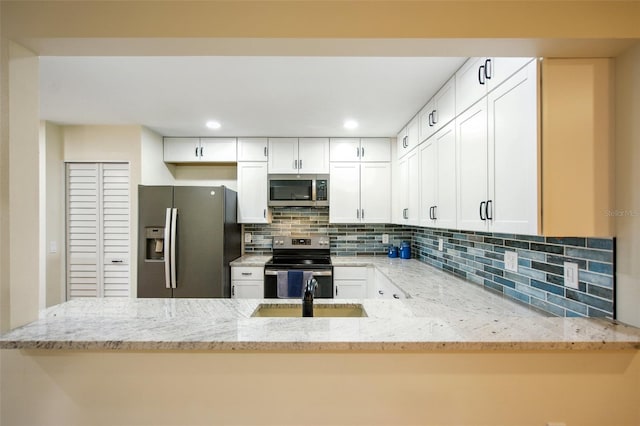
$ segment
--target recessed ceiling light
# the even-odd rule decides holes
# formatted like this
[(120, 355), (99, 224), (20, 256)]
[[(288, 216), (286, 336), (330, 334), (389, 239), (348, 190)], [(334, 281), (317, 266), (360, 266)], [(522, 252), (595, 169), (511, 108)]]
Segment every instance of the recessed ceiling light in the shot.
[(206, 127), (210, 128), (211, 129), (218, 129), (222, 126), (221, 125), (219, 122), (210, 120), (212, 121), (206, 121)]
[(358, 125), (357, 121), (349, 119), (344, 122), (344, 127), (347, 129), (354, 129), (358, 127)]

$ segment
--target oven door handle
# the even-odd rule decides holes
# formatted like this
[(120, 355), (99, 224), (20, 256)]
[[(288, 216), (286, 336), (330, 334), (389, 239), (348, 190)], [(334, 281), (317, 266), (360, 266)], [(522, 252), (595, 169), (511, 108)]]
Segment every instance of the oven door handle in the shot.
[[(310, 271), (308, 272), (312, 272), (313, 276), (332, 276), (332, 271), (328, 270), (329, 271)], [(277, 275), (279, 271), (280, 272), (285, 272), (289, 270), (284, 271), (272, 270), (265, 270), (265, 275)]]

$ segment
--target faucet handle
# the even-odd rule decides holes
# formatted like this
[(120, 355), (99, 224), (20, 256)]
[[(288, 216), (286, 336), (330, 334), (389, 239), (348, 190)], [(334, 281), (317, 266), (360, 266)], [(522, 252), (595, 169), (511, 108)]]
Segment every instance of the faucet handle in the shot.
[(306, 290), (311, 292), (314, 293), (318, 285), (317, 281), (315, 278), (311, 278), (307, 280), (306, 285)]

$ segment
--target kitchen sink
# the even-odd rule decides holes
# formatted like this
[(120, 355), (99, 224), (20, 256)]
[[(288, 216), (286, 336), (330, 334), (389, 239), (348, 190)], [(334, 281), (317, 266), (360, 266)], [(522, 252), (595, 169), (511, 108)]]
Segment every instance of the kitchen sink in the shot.
[[(366, 312), (361, 304), (314, 304), (314, 317), (367, 317)], [(260, 304), (251, 316), (254, 317), (302, 317), (302, 304)]]

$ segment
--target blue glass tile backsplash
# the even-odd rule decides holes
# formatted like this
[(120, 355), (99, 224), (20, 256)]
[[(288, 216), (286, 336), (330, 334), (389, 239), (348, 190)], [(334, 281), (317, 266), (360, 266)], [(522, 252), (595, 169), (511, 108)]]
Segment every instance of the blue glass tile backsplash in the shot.
[[(244, 232), (251, 232), (253, 236), (252, 243), (245, 244), (245, 254), (271, 254), (271, 237), (275, 235), (294, 235), (327, 234), (331, 237), (331, 252), (333, 256), (386, 256), (388, 244), (382, 244), (382, 234), (389, 234), (391, 244), (399, 246), (402, 241), (411, 241), (411, 253), (413, 258), (519, 301), (559, 316), (581, 316), (614, 318), (614, 259), (615, 239), (575, 237), (548, 237), (438, 229), (386, 224), (329, 224), (328, 209), (302, 208), (273, 208), (273, 223), (244, 225)], [(579, 289), (572, 289), (564, 286), (563, 265), (565, 261), (577, 263), (579, 270)], [(518, 272), (513, 272), (505, 270), (504, 255), (506, 250), (518, 252)], [(438, 250), (439, 239), (443, 239), (443, 251)]]

